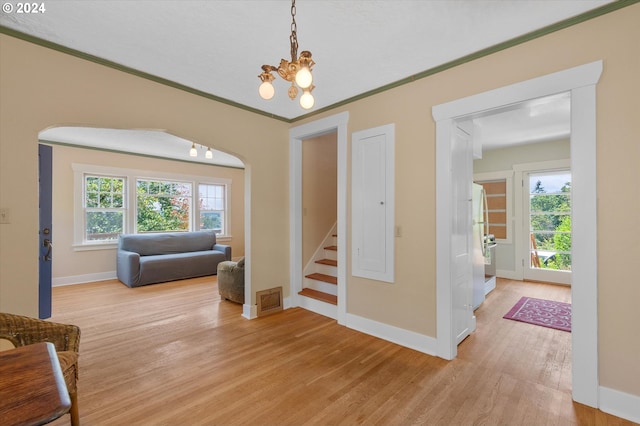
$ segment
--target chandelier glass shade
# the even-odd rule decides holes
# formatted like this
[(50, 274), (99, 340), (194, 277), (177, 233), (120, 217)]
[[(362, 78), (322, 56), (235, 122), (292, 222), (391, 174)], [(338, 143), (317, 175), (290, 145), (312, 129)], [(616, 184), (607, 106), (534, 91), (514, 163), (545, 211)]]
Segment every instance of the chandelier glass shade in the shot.
[(272, 65), (262, 65), (262, 73), (258, 76), (262, 82), (258, 90), (261, 97), (266, 100), (273, 98), (275, 91), (272, 83), (275, 79), (274, 72), (286, 81), (292, 83), (287, 93), (291, 100), (295, 99), (298, 95), (300, 88), (303, 93), (300, 99), (300, 104), (302, 108), (309, 109), (313, 107), (314, 103), (314, 99), (311, 93), (315, 87), (313, 83), (312, 68), (315, 64), (310, 51), (302, 51), (299, 58), (297, 54), (298, 47), (297, 36), (297, 27), (295, 19), (296, 9), (295, 0), (292, 0), (291, 12), (292, 20), (290, 40), (291, 60), (289, 61), (282, 59), (277, 67)]

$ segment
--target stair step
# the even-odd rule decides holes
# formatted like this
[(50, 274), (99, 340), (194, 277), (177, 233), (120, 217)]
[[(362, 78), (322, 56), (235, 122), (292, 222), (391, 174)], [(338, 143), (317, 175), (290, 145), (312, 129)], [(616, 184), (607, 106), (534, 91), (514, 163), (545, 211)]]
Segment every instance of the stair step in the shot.
[(337, 286), (337, 277), (319, 273), (313, 273), (305, 276), (308, 278), (315, 280), (326, 282), (332, 284), (336, 284)]
[(338, 249), (339, 248), (335, 245), (331, 245), (331, 246), (324, 247), (325, 250), (337, 251)]
[(337, 267), (337, 260), (327, 259), (322, 259), (315, 261), (315, 263), (324, 265), (335, 266)]
[(321, 292), (313, 289), (306, 288), (301, 291), (298, 294), (335, 305), (337, 305), (337, 296)]

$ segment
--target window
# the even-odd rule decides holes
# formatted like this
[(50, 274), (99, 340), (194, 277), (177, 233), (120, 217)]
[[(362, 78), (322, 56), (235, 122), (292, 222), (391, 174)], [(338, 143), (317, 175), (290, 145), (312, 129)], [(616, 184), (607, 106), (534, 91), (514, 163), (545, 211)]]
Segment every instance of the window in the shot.
[(489, 221), (489, 233), (494, 234), (496, 239), (507, 240), (509, 237), (508, 233), (507, 206), (507, 179), (498, 179), (496, 180), (475, 182), (483, 186), (487, 199), (487, 206)]
[(116, 240), (120, 234), (125, 232), (125, 198), (125, 178), (107, 176), (85, 175), (84, 182), (84, 237), (84, 241), (109, 241)]
[(156, 172), (81, 164), (73, 164), (74, 178), (74, 191), (77, 195), (74, 200), (74, 250), (88, 250), (112, 249), (117, 243), (119, 234), (176, 231), (212, 230), (217, 234), (220, 241), (230, 241), (229, 229), (230, 223), (229, 205), (231, 194), (231, 179), (184, 175), (167, 172)]
[(199, 210), (200, 214), (199, 221), (201, 230), (214, 230), (216, 234), (224, 234), (225, 226), (226, 194), (225, 185), (215, 184), (207, 184), (201, 183), (198, 188), (199, 204)]
[(555, 269), (566, 271), (571, 271), (571, 174), (568, 170), (559, 172), (533, 173), (529, 174), (529, 196), (530, 250), (531, 268)]
[(136, 183), (136, 190), (137, 206), (136, 229), (137, 233), (172, 231), (190, 231), (191, 229), (192, 184), (187, 182), (138, 179)]

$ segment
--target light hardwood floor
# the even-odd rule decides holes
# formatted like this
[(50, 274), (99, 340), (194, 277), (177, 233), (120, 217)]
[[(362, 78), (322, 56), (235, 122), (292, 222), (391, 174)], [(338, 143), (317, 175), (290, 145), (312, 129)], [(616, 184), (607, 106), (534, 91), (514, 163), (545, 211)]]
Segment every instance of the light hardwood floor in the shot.
[[(477, 312), (478, 330), (460, 345), (458, 359), (448, 362), (339, 326), (335, 321), (299, 308), (250, 321), (241, 318), (241, 306), (218, 298), (215, 276), (129, 289), (115, 280), (53, 289), (53, 320), (77, 324), (82, 330), (78, 394), (82, 425), (350, 425), (354, 424), (377, 425), (629, 425), (633, 424), (571, 401), (570, 333), (501, 319), (522, 295), (566, 301), (571, 297), (567, 287), (502, 280)], [(68, 415), (54, 422), (54, 426), (68, 424)]]

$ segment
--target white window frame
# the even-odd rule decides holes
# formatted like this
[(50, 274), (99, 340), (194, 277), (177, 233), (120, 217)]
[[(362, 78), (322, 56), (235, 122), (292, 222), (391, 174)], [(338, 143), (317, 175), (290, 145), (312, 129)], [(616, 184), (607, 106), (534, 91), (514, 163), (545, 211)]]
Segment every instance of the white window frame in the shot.
[[(88, 245), (103, 244), (111, 244), (118, 239), (112, 240), (86, 240), (87, 213), (91, 211), (104, 212), (122, 212), (123, 216), (122, 233), (127, 233), (127, 220), (126, 220), (129, 203), (128, 202), (128, 184), (126, 176), (102, 174), (100, 173), (83, 173), (81, 178), (82, 180), (81, 184), (82, 186), (81, 192), (82, 196), (80, 201), (82, 210), (82, 221), (81, 237), (84, 243)], [(104, 178), (119, 179), (123, 179), (123, 208), (110, 208), (86, 207), (86, 179), (89, 177)]]
[(84, 214), (84, 175), (96, 175), (118, 177), (124, 178), (127, 184), (125, 205), (126, 207), (125, 232), (136, 232), (136, 218), (137, 196), (136, 185), (138, 179), (146, 179), (187, 182), (191, 183), (193, 188), (190, 227), (193, 230), (199, 229), (199, 222), (200, 214), (197, 200), (199, 184), (225, 185), (225, 220), (223, 233), (217, 235), (217, 242), (229, 242), (233, 239), (230, 233), (232, 212), (229, 201), (231, 197), (232, 180), (225, 178), (217, 178), (209, 176), (189, 175), (166, 172), (123, 168), (73, 163), (72, 168), (74, 175), (74, 228), (73, 250), (79, 251), (113, 249), (117, 247), (117, 241), (84, 241), (84, 234), (85, 221)]
[[(515, 225), (520, 231), (515, 241), (515, 274), (520, 279), (524, 279), (524, 263), (527, 255), (529, 257), (529, 251), (524, 249), (529, 236), (529, 231), (527, 228), (526, 235), (524, 230), (525, 226), (524, 224), (528, 219), (525, 220), (524, 201), (524, 179), (526, 174), (560, 170), (571, 170), (573, 179), (573, 171), (571, 168), (571, 163), (569, 159), (561, 159), (547, 161), (515, 164), (512, 166), (514, 171), (514, 180), (520, 187), (518, 191), (515, 191)], [(575, 227), (572, 230), (575, 235)]]
[[(222, 211), (223, 220), (222, 233), (216, 235), (226, 235), (229, 229), (228, 224), (229, 217), (228, 216), (228, 211), (229, 201), (228, 192), (230, 185), (217, 182), (198, 182), (194, 197), (195, 204), (194, 209), (194, 215), (198, 215), (194, 222), (199, 225), (200, 218), (202, 211), (209, 212), (213, 212)], [(200, 209), (200, 202), (199, 204), (200, 196), (200, 185), (222, 186), (224, 191), (223, 198), (223, 209), (221, 210), (213, 209), (215, 210), (206, 210)]]

